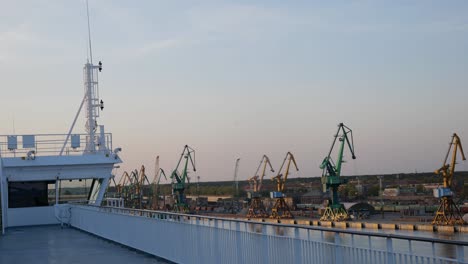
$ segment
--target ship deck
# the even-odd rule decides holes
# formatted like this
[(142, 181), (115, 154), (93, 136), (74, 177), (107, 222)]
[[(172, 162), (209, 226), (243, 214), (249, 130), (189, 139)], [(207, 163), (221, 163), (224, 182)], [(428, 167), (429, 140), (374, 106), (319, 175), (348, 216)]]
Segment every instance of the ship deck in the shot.
[(0, 235), (0, 263), (68, 263), (72, 264), (111, 263), (115, 264), (142, 263), (167, 263), (150, 255), (130, 249), (73, 228), (66, 227), (62, 229), (60, 226), (38, 226), (34, 227), (20, 227), (7, 229), (4, 236)]

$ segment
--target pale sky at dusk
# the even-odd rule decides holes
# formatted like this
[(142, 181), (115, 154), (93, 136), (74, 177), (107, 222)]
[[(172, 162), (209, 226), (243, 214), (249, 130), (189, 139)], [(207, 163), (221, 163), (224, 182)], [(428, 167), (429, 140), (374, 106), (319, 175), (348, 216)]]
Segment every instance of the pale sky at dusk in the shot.
[[(152, 177), (155, 156), (160, 155), (161, 165), (169, 175), (186, 143), (196, 150), (197, 172), (202, 181), (232, 180), (236, 158), (241, 157), (239, 179), (244, 180), (253, 175), (263, 154), (268, 154), (276, 171), (288, 150), (295, 155), (300, 171), (291, 176), (310, 177), (321, 175), (319, 165), (328, 151), (338, 123), (343, 122), (353, 129), (357, 159), (344, 165), (344, 175), (401, 173), (431, 171), (440, 167), (453, 132), (457, 132), (468, 151), (468, 1), (231, 1), (140, 1), (90, 0), (94, 60), (103, 62), (104, 68), (100, 78), (100, 93), (106, 107), (99, 121), (113, 134), (114, 146), (122, 146), (124, 163), (117, 174), (144, 164)], [(0, 1), (0, 61), (2, 100), (0, 107), (1, 134), (13, 134), (13, 119), (16, 134), (67, 132), (83, 96), (82, 69), (87, 53), (86, 9), (84, 0), (58, 1)], [(83, 133), (85, 120), (81, 118), (75, 131)], [(458, 170), (468, 170), (468, 164), (460, 163)]]

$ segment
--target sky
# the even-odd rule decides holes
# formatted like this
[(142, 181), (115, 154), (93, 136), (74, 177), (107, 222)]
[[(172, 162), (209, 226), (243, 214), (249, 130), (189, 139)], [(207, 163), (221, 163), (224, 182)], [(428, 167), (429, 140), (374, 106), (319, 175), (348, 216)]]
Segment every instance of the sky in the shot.
[[(270, 157), (274, 169), (278, 170), (287, 152), (292, 151), (300, 171), (292, 173), (291, 177), (316, 177), (321, 175), (320, 164), (328, 152), (339, 122), (353, 129), (356, 159), (352, 161), (346, 149), (343, 175), (429, 172), (441, 167), (452, 133), (457, 132), (463, 143), (468, 137), (468, 51), (468, 1), (296, 1), (256, 0), (157, 1), (89, 0), (94, 62), (102, 60), (104, 68), (100, 76), (100, 94), (106, 105), (98, 122), (113, 134), (114, 147), (121, 146), (123, 163), (116, 174), (145, 165), (151, 179), (154, 172), (154, 159), (159, 154), (161, 167), (167, 172), (173, 171), (185, 144), (195, 148), (197, 171), (190, 173), (191, 177), (200, 176), (200, 181), (233, 180), (236, 159), (240, 158), (238, 179), (243, 181), (253, 175), (264, 153)], [(1, 134), (67, 133), (83, 96), (82, 69), (87, 57), (86, 5), (83, 0), (59, 1), (0, 0), (0, 62), (2, 97), (0, 108)], [(74, 132), (84, 132), (83, 113)], [(468, 164), (459, 163), (459, 170), (468, 170)]]

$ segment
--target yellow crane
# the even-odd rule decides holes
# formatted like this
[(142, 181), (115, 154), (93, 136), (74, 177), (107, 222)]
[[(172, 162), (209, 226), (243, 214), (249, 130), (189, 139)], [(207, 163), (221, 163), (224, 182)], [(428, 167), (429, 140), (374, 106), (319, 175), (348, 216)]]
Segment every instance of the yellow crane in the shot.
[(136, 191), (137, 205), (139, 209), (144, 209), (147, 207), (146, 202), (144, 196), (144, 190), (145, 180), (148, 185), (150, 184), (150, 183), (146, 174), (144, 165), (142, 165), (139, 172), (137, 173), (136, 169), (135, 171), (136, 175)]
[[(271, 192), (271, 197), (275, 199), (275, 202), (272, 208), (272, 212), (271, 213), (270, 218), (278, 219), (285, 218), (294, 218), (290, 211), (289, 207), (284, 199), (285, 195), (284, 194), (285, 186), (289, 173), (291, 163), (293, 163), (297, 171), (299, 171), (294, 157), (292, 153), (288, 152), (278, 172), (278, 175), (272, 178), (273, 181), (276, 181), (277, 185), (277, 192)], [(285, 164), (287, 164), (284, 173), (281, 172)]]
[(130, 183), (131, 181), (131, 180), (127, 172), (125, 171), (122, 175), (120, 179), (118, 184), (116, 186), (116, 191), (118, 196), (124, 198), (124, 192), (123, 194), (124, 188), (127, 184), (127, 182)]
[[(250, 184), (250, 190), (248, 194), (251, 201), (249, 209), (247, 214), (247, 218), (264, 218), (268, 216), (266, 212), (265, 208), (261, 200), (261, 195), (260, 193), (262, 186), (263, 179), (266, 173), (267, 164), (269, 166), (272, 173), (274, 170), (269, 159), (265, 154), (263, 156), (257, 169), (254, 176), (249, 179), (248, 180)], [(260, 170), (262, 167), (262, 171), (260, 175), (258, 173)]]
[[(463, 160), (466, 160), (460, 139), (456, 133), (454, 133), (442, 166), (442, 167), (436, 170), (435, 174), (441, 175), (443, 178), (443, 187), (440, 187), (434, 190), (434, 195), (436, 198), (440, 198), (440, 204), (433, 220), (432, 224), (439, 225), (449, 225), (464, 224), (461, 214), (459, 209), (453, 200), (453, 193), (450, 188), (452, 187), (452, 183), (455, 169), (458, 150), (461, 154)], [(452, 149), (452, 154), (450, 166), (447, 162)]]

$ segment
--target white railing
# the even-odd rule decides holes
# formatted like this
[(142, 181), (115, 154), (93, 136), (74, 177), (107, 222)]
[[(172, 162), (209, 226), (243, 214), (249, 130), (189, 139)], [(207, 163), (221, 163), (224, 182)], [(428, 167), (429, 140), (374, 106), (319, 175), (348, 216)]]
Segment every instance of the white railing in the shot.
[(71, 219), (70, 224), (74, 227), (116, 242), (177, 263), (389, 263), (467, 263), (468, 241), (456, 241), (392, 234), (377, 233), (311, 226), (303, 226), (255, 222), (232, 219), (123, 208), (71, 205)]
[[(81, 155), (86, 147), (88, 139), (88, 134), (73, 134), (67, 139), (68, 134), (37, 134), (33, 135), (29, 134), (30, 135), (0, 135), (0, 157), (22, 157), (27, 158), (29, 152), (31, 157), (38, 156), (49, 156), (60, 155), (63, 147), (63, 155)], [(96, 135), (95, 141), (99, 149), (99, 142), (103, 143), (105, 147), (100, 149), (106, 149), (106, 151), (112, 150), (112, 133), (104, 133), (104, 140), (99, 139), (100, 135)], [(65, 140), (67, 142), (64, 147)], [(34, 154), (30, 152), (34, 150)]]

